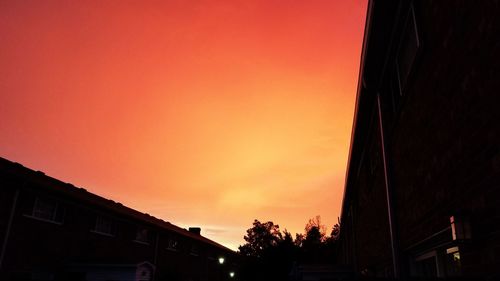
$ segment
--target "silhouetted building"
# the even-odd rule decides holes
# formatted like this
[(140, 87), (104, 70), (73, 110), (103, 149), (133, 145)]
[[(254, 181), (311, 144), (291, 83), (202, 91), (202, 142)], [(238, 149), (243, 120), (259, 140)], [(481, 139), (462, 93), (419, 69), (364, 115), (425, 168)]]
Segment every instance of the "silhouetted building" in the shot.
[(140, 281), (161, 280), (226, 280), (237, 267), (236, 253), (221, 245), (200, 235), (200, 228), (183, 229), (164, 221), (88, 192), (84, 189), (78, 188), (45, 175), (41, 172), (29, 169), (0, 157), (0, 280), (134, 280)]
[(406, 277), (499, 276), (500, 272), (500, 72), (500, 1), (406, 1), (370, 0), (369, 5), (363, 47), (344, 198), (342, 207), (339, 257), (342, 263), (350, 265), (358, 275), (389, 277)]

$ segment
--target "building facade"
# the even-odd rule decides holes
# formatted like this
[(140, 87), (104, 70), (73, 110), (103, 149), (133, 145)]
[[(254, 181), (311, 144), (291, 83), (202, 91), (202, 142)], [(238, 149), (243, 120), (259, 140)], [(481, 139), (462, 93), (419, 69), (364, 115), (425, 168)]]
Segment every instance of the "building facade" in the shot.
[(0, 280), (84, 280), (101, 281), (114, 280), (118, 281), (187, 280), (228, 280), (237, 275), (237, 257), (235, 252), (200, 235), (200, 228), (182, 229), (170, 223), (140, 212), (50, 177), (38, 171), (31, 170), (19, 164), (0, 158)]
[(500, 1), (406, 1), (370, 0), (368, 8), (349, 158), (342, 209), (339, 258), (343, 264), (350, 265), (357, 275), (388, 277), (474, 277), (481, 276), (500, 277), (500, 131), (500, 96), (497, 91), (500, 87)]

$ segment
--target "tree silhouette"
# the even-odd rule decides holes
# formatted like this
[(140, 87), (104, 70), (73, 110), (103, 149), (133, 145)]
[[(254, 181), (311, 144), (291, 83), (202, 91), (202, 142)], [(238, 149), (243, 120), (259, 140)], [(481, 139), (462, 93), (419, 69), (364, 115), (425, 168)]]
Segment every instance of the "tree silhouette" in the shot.
[(292, 238), (291, 233), (285, 230), (283, 236), (279, 229), (279, 226), (270, 221), (263, 223), (258, 220), (254, 220), (252, 227), (246, 231), (248, 233), (244, 236), (245, 244), (239, 247), (239, 252), (245, 257), (241, 266), (241, 276), (243, 280), (285, 280), (290, 269), (292, 263), (296, 255), (295, 245)]
[(239, 247), (239, 251), (243, 256), (241, 267), (241, 280), (287, 280), (289, 274), (294, 264), (309, 264), (313, 263), (320, 264), (329, 264), (333, 262), (334, 255), (333, 255), (339, 231), (339, 226), (337, 223), (332, 229), (331, 236), (326, 236), (326, 227), (322, 225), (320, 216), (316, 216), (308, 221), (305, 227), (305, 234), (296, 233), (294, 240), (291, 233), (285, 229), (280, 233), (279, 226), (270, 221), (263, 223), (256, 219), (253, 223), (251, 228), (247, 230), (244, 239), (247, 242)]
[(324, 235), (322, 234), (317, 226), (312, 226), (308, 231), (306, 234), (306, 236), (303, 242), (303, 247), (319, 246), (323, 241)]
[[(316, 239), (315, 235), (317, 235), (319, 233), (319, 237), (321, 242), (325, 240), (326, 234), (326, 226), (322, 224), (321, 223), (321, 217), (322, 216), (318, 215), (313, 218), (309, 219), (309, 220), (305, 227), (306, 236), (306, 240), (308, 235), (311, 231), (311, 235), (312, 235), (311, 239)], [(318, 233), (316, 233), (316, 231), (317, 230)], [(315, 231), (314, 228), (316, 229)]]
[(294, 243), (297, 247), (301, 247), (305, 238), (303, 234), (299, 233), (296, 233)]
[(333, 226), (332, 231), (330, 237), (331, 239), (336, 240), (339, 238), (340, 232), (340, 226), (338, 223)]
[(261, 257), (266, 250), (272, 247), (277, 246), (279, 241), (282, 239), (282, 235), (279, 230), (279, 226), (270, 221), (263, 223), (256, 219), (255, 219), (253, 223), (253, 227), (247, 230), (247, 233), (244, 237), (244, 239), (247, 243), (239, 247), (240, 253), (246, 256), (257, 257)]
[(325, 234), (320, 230), (325, 227), (321, 225), (319, 215), (314, 219), (310, 219), (308, 223), (305, 228), (306, 232), (305, 237), (302, 244), (302, 260), (308, 262), (317, 262), (320, 260), (322, 244), (325, 239)]

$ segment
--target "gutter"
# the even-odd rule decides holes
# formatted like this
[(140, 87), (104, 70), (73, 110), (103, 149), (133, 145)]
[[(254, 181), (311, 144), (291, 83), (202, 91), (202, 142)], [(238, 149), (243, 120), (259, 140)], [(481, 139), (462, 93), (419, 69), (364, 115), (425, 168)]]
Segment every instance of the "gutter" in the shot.
[(365, 22), (365, 30), (364, 34), (362, 52), (360, 62), (360, 68), (358, 76), (358, 81), (356, 99), (354, 114), (353, 119), (353, 124), (351, 132), (350, 146), (345, 179), (344, 192), (342, 203), (341, 213), (340, 217), (342, 223), (342, 219), (348, 214), (345, 214), (347, 211), (346, 205), (348, 205), (348, 187), (350, 168), (352, 164), (352, 157), (355, 135), (356, 130), (357, 118), (362, 89), (364, 85), (363, 80), (363, 72), (365, 63), (366, 51), (370, 35), (371, 25), (370, 25), (373, 12), (374, 1), (370, 0), (367, 6), (367, 14)]

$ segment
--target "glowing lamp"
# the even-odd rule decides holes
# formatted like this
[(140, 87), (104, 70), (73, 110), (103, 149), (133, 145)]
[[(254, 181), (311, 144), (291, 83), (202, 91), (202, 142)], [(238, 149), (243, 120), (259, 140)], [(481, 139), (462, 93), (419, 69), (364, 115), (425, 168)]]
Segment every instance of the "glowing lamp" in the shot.
[(219, 264), (223, 264), (225, 260), (224, 257), (219, 257), (218, 260)]
[(235, 274), (234, 272), (229, 272), (229, 274), (230, 278), (234, 278)]

